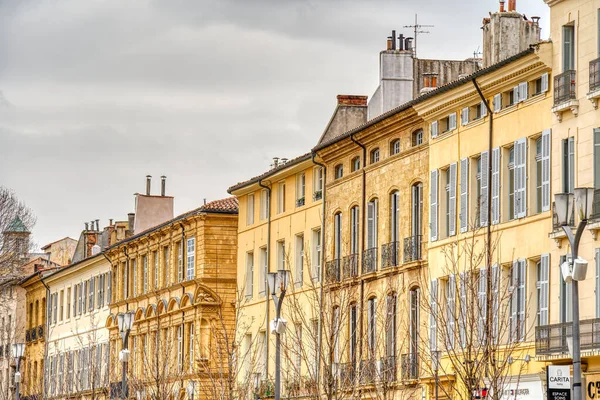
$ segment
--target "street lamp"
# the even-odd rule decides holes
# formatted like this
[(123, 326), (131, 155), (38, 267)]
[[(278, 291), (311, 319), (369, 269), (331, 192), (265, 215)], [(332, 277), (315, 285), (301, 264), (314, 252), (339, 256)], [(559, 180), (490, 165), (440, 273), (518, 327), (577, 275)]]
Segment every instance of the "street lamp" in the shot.
[[(286, 270), (281, 270), (272, 273), (268, 273), (268, 278), (267, 280), (272, 298), (276, 307), (276, 318), (271, 323), (271, 332), (276, 334), (276, 346), (275, 369), (275, 400), (280, 400), (281, 362), (281, 335), (285, 330), (286, 321), (280, 318), (281, 314), (281, 307), (286, 291), (289, 280), (290, 271)], [(279, 297), (277, 297), (277, 293), (279, 290)]]
[(188, 399), (193, 400), (194, 398), (196, 382), (197, 381), (191, 380), (187, 382), (189, 383), (188, 384), (186, 390), (187, 391)]
[[(580, 240), (588, 220), (592, 213), (592, 209), (594, 193), (594, 188), (575, 188), (574, 193), (561, 193), (555, 195), (555, 205), (558, 222), (562, 227), (569, 241), (571, 249), (571, 259), (573, 263), (578, 263), (578, 249)], [(580, 324), (579, 317), (579, 305), (578, 280), (585, 280), (585, 272), (583, 275), (579, 274), (574, 274), (571, 281), (572, 289), (572, 301), (573, 305), (572, 316), (573, 323), (572, 328), (573, 356), (573, 391), (574, 399), (582, 399), (581, 378)], [(568, 225), (572, 217), (572, 213), (574, 209), (578, 215), (580, 220), (574, 236), (571, 229)]]
[(134, 316), (133, 312), (129, 311), (127, 312), (118, 314), (117, 318), (118, 322), (118, 328), (122, 338), (123, 344), (123, 349), (120, 354), (121, 354), (121, 359), (123, 363), (122, 372), (122, 381), (121, 394), (123, 399), (127, 398), (126, 397), (127, 389), (127, 379), (126, 375), (128, 364), (129, 359), (128, 340), (130, 332), (132, 327)]
[(20, 384), (21, 380), (20, 367), (20, 361), (23, 356), (24, 352), (24, 343), (17, 343), (12, 345), (12, 349), (16, 364), (15, 381), (16, 388), (15, 393), (15, 400), (19, 400), (20, 395), (19, 390), (20, 392)]

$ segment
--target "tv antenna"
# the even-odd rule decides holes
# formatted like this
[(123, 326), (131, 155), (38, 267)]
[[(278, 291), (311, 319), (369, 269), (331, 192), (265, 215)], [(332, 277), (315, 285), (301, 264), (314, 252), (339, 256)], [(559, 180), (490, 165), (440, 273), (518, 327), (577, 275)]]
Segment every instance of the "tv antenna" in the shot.
[(425, 34), (430, 33), (430, 32), (426, 30), (422, 30), (422, 28), (430, 28), (435, 26), (433, 25), (423, 25), (418, 23), (418, 16), (419, 15), (415, 14), (415, 21), (414, 25), (406, 25), (402, 27), (405, 28), (413, 28), (414, 30), (414, 43), (413, 47), (414, 53), (415, 58), (417, 54), (417, 38), (418, 34)]

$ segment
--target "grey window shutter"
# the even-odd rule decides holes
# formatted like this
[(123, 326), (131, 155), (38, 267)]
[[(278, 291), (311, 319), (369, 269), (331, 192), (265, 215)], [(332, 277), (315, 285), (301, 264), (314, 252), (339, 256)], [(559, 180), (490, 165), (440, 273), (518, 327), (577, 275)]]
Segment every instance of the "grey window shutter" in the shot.
[(491, 192), (492, 196), (491, 213), (492, 211), (492, 224), (498, 224), (500, 221), (500, 155), (501, 155), (499, 146), (496, 148), (492, 149), (492, 178), (491, 180), (492, 188)]
[(518, 307), (519, 309), (517, 338), (521, 341), (525, 339), (525, 323), (526, 301), (526, 295), (525, 291), (526, 281), (526, 259), (520, 259), (518, 265), (519, 266), (518, 277), (519, 286), (518, 293)]
[(437, 241), (438, 237), (438, 170), (431, 171), (430, 190), (430, 241)]
[(246, 268), (246, 297), (252, 297), (253, 293), (253, 286), (252, 288), (253, 282), (253, 270), (251, 262), (247, 259), (246, 262), (247, 263)]
[(460, 162), (460, 228), (460, 232), (463, 233), (468, 230), (468, 188), (469, 184), (468, 179), (469, 158), (463, 158)]
[(593, 143), (594, 147), (593, 152), (593, 158), (594, 188), (596, 189), (600, 189), (600, 128), (594, 128), (593, 133)]
[(92, 311), (94, 308), (95, 287), (95, 278), (91, 278), (90, 280), (89, 287), (89, 311)]
[(551, 166), (550, 162), (551, 152), (551, 129), (547, 129), (542, 132), (542, 161), (541, 159), (542, 167), (542, 211), (549, 211), (550, 209), (551, 188), (550, 184)]
[(511, 300), (510, 329), (510, 335), (511, 341), (517, 340), (517, 331), (518, 309), (518, 288), (519, 284), (518, 279), (518, 260), (514, 260), (511, 269)]
[(436, 138), (438, 135), (438, 121), (434, 121), (431, 123), (430, 130), (431, 138)]
[(549, 321), (549, 316), (548, 312), (549, 308), (549, 276), (550, 254), (542, 254), (540, 262), (540, 279), (539, 283), (540, 287), (540, 293), (539, 316), (539, 325), (542, 326), (548, 325)]
[(493, 264), (491, 271), (491, 287), (492, 291), (491, 295), (492, 305), (492, 338), (496, 344), (499, 337), (499, 314), (500, 310), (499, 301), (500, 274), (500, 269), (498, 264)]
[(376, 201), (372, 201), (368, 203), (367, 234), (367, 248), (372, 248), (376, 246), (376, 224), (377, 226), (376, 217)]
[(481, 185), (480, 208), (480, 226), (483, 227), (487, 226), (489, 221), (488, 210), (488, 196), (489, 174), (489, 155), (488, 151), (481, 152)]
[(526, 161), (527, 157), (526, 150), (526, 138), (518, 139), (514, 144), (515, 163), (514, 180), (514, 186), (515, 190), (514, 197), (514, 202), (515, 218), (522, 218), (526, 216), (526, 185), (527, 181), (526, 168)]
[(497, 112), (501, 110), (502, 108), (502, 94), (498, 94), (494, 96), (493, 104), (494, 110), (494, 112)]
[(449, 168), (450, 175), (449, 201), (448, 205), (450, 218), (449, 219), (449, 235), (452, 236), (456, 234), (456, 181), (457, 163), (452, 163)]
[(448, 284), (446, 296), (446, 325), (447, 330), (446, 334), (447, 338), (446, 345), (450, 350), (454, 347), (456, 310), (456, 288), (455, 275), (450, 275), (448, 278)]
[(433, 351), (437, 350), (437, 328), (438, 306), (438, 279), (431, 280), (430, 295), (430, 349)]
[(461, 272), (459, 276), (460, 276), (459, 290), (459, 311), (458, 315), (459, 335), (460, 345), (462, 349), (465, 349), (467, 342), (467, 335), (466, 326), (468, 322), (466, 318), (467, 316), (467, 275), (465, 272)]
[(486, 337), (487, 308), (487, 268), (480, 268), (480, 272), (478, 284), (478, 336), (480, 344), (485, 343)]
[(487, 116), (487, 106), (486, 101), (482, 101), (480, 106), (481, 108), (481, 118)]
[(465, 125), (468, 124), (469, 120), (469, 109), (470, 108), (466, 107), (462, 109), (461, 114), (461, 125)]
[(456, 129), (456, 122), (457, 114), (456, 112), (449, 115), (449, 125), (448, 130), (450, 131)]
[(544, 73), (541, 77), (541, 92), (543, 93), (548, 91), (548, 73)]

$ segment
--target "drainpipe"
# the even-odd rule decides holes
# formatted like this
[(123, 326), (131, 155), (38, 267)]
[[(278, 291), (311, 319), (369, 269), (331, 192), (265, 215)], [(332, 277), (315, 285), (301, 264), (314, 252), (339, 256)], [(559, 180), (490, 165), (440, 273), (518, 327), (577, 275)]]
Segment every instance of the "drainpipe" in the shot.
[[(367, 150), (365, 145), (357, 141), (352, 133), (350, 139), (362, 149), (363, 156), (362, 169), (362, 193), (361, 216), (361, 233), (362, 231), (361, 240), (361, 257), (359, 260), (362, 266), (362, 259), (365, 249), (365, 217), (366, 195), (366, 173), (365, 169), (367, 158)], [(363, 320), (364, 308), (363, 310), (364, 302), (364, 280), (361, 279), (360, 292), (360, 321), (359, 326), (360, 332), (359, 337), (363, 339)], [(359, 340), (359, 360), (362, 360), (363, 346), (363, 341)]]
[[(327, 169), (326, 165), (316, 161), (316, 153), (312, 152), (312, 162), (317, 165), (323, 168), (323, 175), (322, 196), (321, 200), (322, 204), (321, 240), (321, 258), (320, 262), (321, 268), (319, 279), (321, 283), (320, 287), (318, 304), (322, 305), (324, 285), (325, 255), (325, 229), (326, 225), (325, 222), (326, 218), (325, 213), (325, 203), (326, 185)], [(322, 323), (323, 313), (320, 311), (318, 321), (318, 330), (317, 347), (320, 351), (315, 352), (316, 361), (315, 359), (316, 371), (315, 375), (316, 381), (316, 387), (319, 388), (320, 368), (320, 352), (322, 345)]]
[(263, 282), (265, 289), (265, 313), (266, 317), (265, 324), (265, 338), (266, 342), (265, 349), (265, 371), (264, 379), (267, 379), (268, 375), (269, 355), (269, 329), (270, 309), (269, 292), (267, 278), (270, 271), (271, 260), (270, 256), (271, 242), (271, 187), (263, 184), (263, 180), (259, 180), (257, 185), (267, 190), (267, 261), (266, 270), (264, 274), (265, 282)]
[[(49, 334), (49, 330), (50, 324), (49, 325), (50, 317), (47, 309), (46, 312), (45, 330), (44, 351), (44, 382), (43, 386), (44, 392), (43, 396), (44, 400), (48, 399), (47, 398), (47, 384), (48, 380), (45, 371), (49, 370), (48, 357)], [(38, 270), (38, 275), (42, 284), (43, 284), (46, 289), (46, 308), (48, 309), (50, 295), (50, 291), (49, 286), (45, 283), (43, 279), (42, 272)]]
[[(488, 179), (487, 196), (488, 200), (487, 205), (487, 211), (488, 219), (486, 229), (487, 242), (486, 247), (486, 267), (488, 268), (487, 291), (488, 300), (487, 303), (487, 315), (492, 315), (492, 302), (490, 297), (492, 290), (492, 279), (490, 279), (492, 268), (491, 239), (491, 231), (492, 215), (491, 211), (492, 197), (492, 186), (491, 182), (492, 176), (492, 157), (493, 135), (493, 111), (489, 105), (487, 100), (483, 94), (475, 78), (473, 78), (472, 82), (478, 94), (485, 105), (488, 112), (489, 118), (488, 149)], [(487, 341), (489, 344), (492, 332), (492, 328), (490, 324), (487, 328)], [(489, 348), (485, 350), (489, 358)]]

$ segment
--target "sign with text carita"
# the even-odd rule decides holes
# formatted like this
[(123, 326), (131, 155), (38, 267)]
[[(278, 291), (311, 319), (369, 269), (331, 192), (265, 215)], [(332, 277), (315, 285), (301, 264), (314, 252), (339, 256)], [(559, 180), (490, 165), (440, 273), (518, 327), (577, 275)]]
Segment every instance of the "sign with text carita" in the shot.
[(571, 386), (570, 365), (564, 365), (560, 366), (554, 365), (547, 366), (547, 381), (548, 393), (547, 400), (571, 400)]

